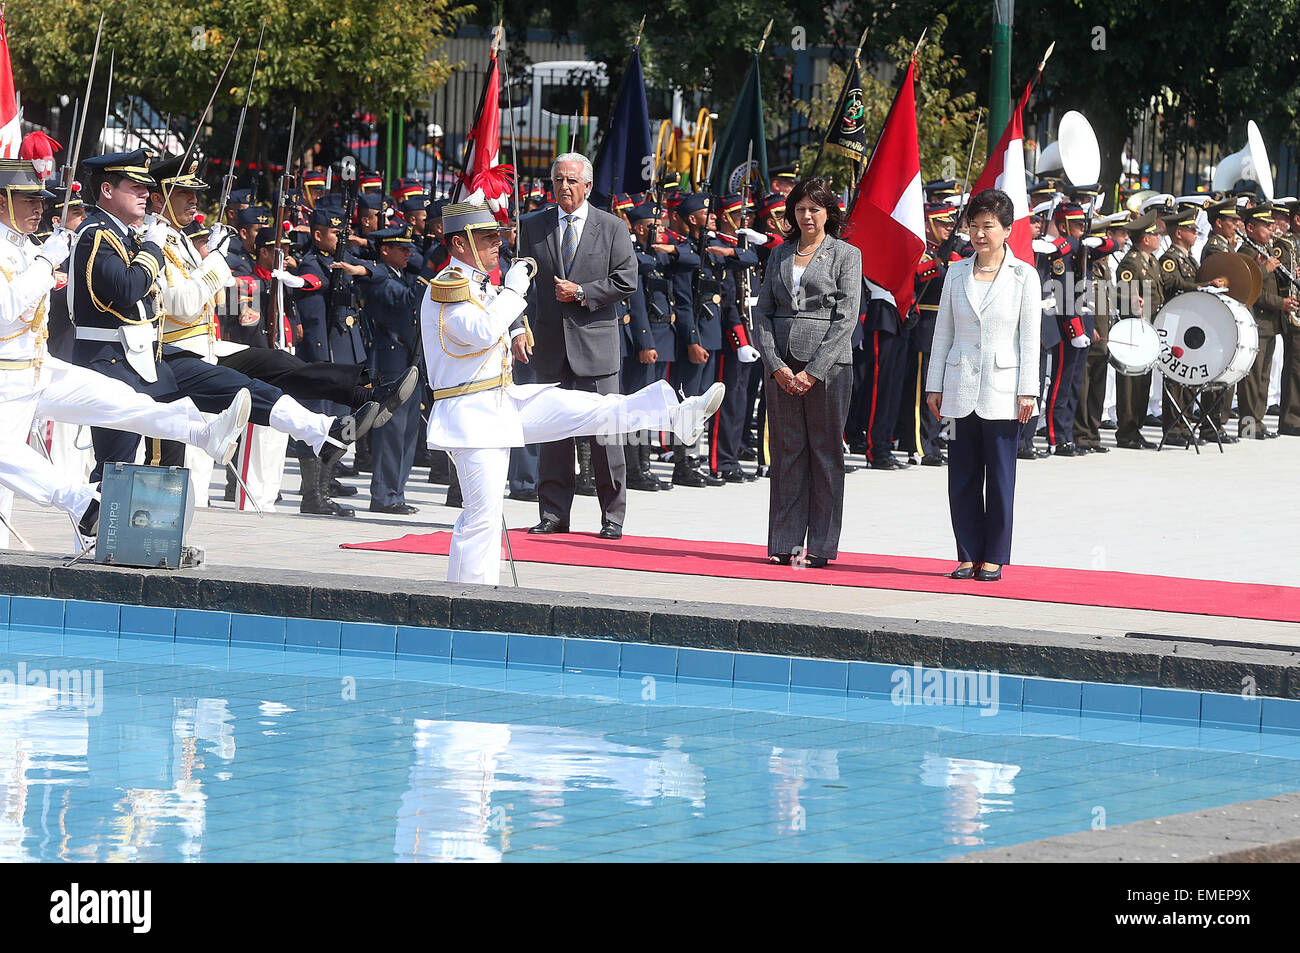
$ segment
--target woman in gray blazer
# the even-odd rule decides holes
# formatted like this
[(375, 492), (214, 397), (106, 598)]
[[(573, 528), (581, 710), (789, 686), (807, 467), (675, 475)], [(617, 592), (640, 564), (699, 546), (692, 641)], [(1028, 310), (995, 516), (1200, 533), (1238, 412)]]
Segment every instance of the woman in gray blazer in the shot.
[(998, 189), (986, 189), (972, 199), (966, 213), (974, 256), (951, 265), (944, 283), (933, 340), (927, 383), (927, 403), (936, 417), (945, 416), (956, 421), (949, 443), (949, 499), (959, 563), (951, 578), (997, 581), (1010, 557), (1016, 461), (1020, 426), (1032, 415), (1038, 390), (1041, 301), (1040, 279), (1032, 263), (1019, 261), (1006, 244), (1015, 215), (1011, 197)]
[(857, 322), (862, 270), (860, 250), (838, 238), (843, 215), (828, 181), (816, 178), (800, 181), (787, 197), (785, 217), (792, 236), (771, 253), (753, 318), (756, 344), (767, 371), (766, 392), (770, 454), (769, 561), (788, 565), (799, 551), (802, 564), (819, 568), (837, 556), (843, 509), (844, 462), (842, 436), (852, 389), (851, 334)]

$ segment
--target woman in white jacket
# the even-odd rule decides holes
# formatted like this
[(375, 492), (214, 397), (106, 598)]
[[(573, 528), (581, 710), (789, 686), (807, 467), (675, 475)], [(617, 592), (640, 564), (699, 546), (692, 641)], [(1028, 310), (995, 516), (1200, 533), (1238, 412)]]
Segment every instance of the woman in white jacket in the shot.
[(1033, 412), (1038, 390), (1038, 359), (1041, 300), (1040, 281), (1033, 264), (1017, 260), (1006, 243), (1015, 215), (1012, 199), (1002, 190), (986, 189), (970, 200), (967, 217), (974, 256), (949, 267), (939, 308), (926, 387), (928, 405), (935, 415), (953, 418), (955, 425), (949, 444), (949, 499), (959, 563), (951, 578), (997, 581), (1010, 557), (1017, 443), (1020, 426)]

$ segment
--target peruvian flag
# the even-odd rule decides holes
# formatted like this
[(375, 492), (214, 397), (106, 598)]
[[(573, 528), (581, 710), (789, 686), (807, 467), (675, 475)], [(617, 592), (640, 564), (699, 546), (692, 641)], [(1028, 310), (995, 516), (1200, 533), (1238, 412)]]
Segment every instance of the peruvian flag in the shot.
[(498, 164), (500, 141), (500, 120), (497, 51), (493, 47), (489, 66), (473, 124), (467, 138), (464, 170), (460, 175), (452, 197), (453, 202), (471, 201), (481, 198), (491, 209), (500, 222), (508, 222), (508, 210), (514, 171), (512, 166)]
[(1014, 210), (1014, 220), (1007, 243), (1015, 257), (1024, 262), (1033, 263), (1032, 236), (1029, 218), (1030, 210), (1025, 182), (1025, 175), (1022, 115), (1033, 86), (1033, 80), (1026, 87), (982, 173), (972, 190), (972, 196), (987, 188), (1001, 189), (1011, 198)]
[(915, 64), (913, 59), (898, 91), (861, 182), (855, 203), (848, 217), (844, 238), (862, 251), (864, 276), (893, 295), (900, 316), (906, 316), (913, 303), (915, 269), (924, 251), (924, 206), (919, 155), (914, 84)]
[(3, 14), (3, 8), (0, 4), (0, 158), (17, 159), (22, 137), (20, 119)]

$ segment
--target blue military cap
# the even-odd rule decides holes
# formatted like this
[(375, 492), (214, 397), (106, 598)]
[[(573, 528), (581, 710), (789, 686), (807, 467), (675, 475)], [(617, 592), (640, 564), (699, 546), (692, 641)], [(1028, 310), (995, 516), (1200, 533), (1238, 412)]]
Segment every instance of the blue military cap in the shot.
[(259, 248), (266, 247), (277, 244), (286, 245), (292, 245), (293, 239), (286, 232), (280, 231), (277, 237), (277, 230), (273, 228), (264, 228), (259, 231), (254, 245)]
[(708, 206), (707, 197), (701, 193), (690, 193), (684, 196), (676, 208), (676, 212), (683, 217), (696, 211), (704, 209)]
[(251, 205), (254, 200), (254, 189), (237, 189), (230, 192), (228, 202), (233, 205)]
[(439, 199), (430, 203), (428, 207), (428, 212), (429, 218), (441, 218), (443, 214), (444, 209), (449, 203), (449, 199)]
[(245, 227), (258, 225), (263, 226), (271, 224), (272, 210), (263, 206), (250, 206), (240, 210), (236, 214), (236, 226)]
[(372, 193), (362, 193), (357, 196), (357, 208), (377, 212), (382, 211), (384, 200), (382, 194)]
[(82, 165), (96, 174), (115, 174), (144, 185), (153, 186), (158, 185), (150, 174), (149, 165), (156, 154), (150, 150), (142, 148), (131, 152), (111, 153), (99, 156), (88, 157), (82, 161)]
[(192, 241), (204, 239), (211, 233), (211, 229), (203, 222), (196, 219), (182, 230)]
[(404, 213), (410, 213), (427, 210), (429, 206), (429, 199), (424, 195), (418, 195), (403, 200), (400, 204), (400, 210)]
[(343, 224), (342, 210), (331, 205), (320, 205), (314, 209), (311, 217), (310, 224), (315, 227), (342, 228)]
[[(61, 201), (65, 191), (65, 186), (61, 178), (57, 176), (51, 176), (46, 182), (47, 197)], [(83, 206), (84, 202), (81, 196), (81, 183), (73, 179), (71, 194), (69, 194), (69, 207)]]
[(634, 223), (640, 221), (657, 218), (659, 214), (659, 210), (653, 202), (643, 202), (630, 209), (627, 213), (628, 219)]
[(412, 229), (409, 225), (402, 225), (374, 231), (368, 236), (376, 245), (391, 244), (413, 244)]

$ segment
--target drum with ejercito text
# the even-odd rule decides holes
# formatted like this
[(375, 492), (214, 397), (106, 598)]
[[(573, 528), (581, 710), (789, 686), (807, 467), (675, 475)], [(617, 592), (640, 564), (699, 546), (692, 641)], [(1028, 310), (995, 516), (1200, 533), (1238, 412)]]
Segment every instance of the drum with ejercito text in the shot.
[(1160, 352), (1160, 340), (1153, 326), (1142, 318), (1125, 318), (1115, 322), (1107, 333), (1108, 361), (1123, 376), (1140, 376), (1150, 371), (1158, 359)]
[(1231, 386), (1246, 376), (1253, 364), (1259, 349), (1259, 335), (1253, 316), (1244, 305), (1226, 294), (1195, 291), (1178, 294), (1155, 315), (1154, 326), (1160, 340), (1159, 371), (1167, 380), (1187, 386)]

